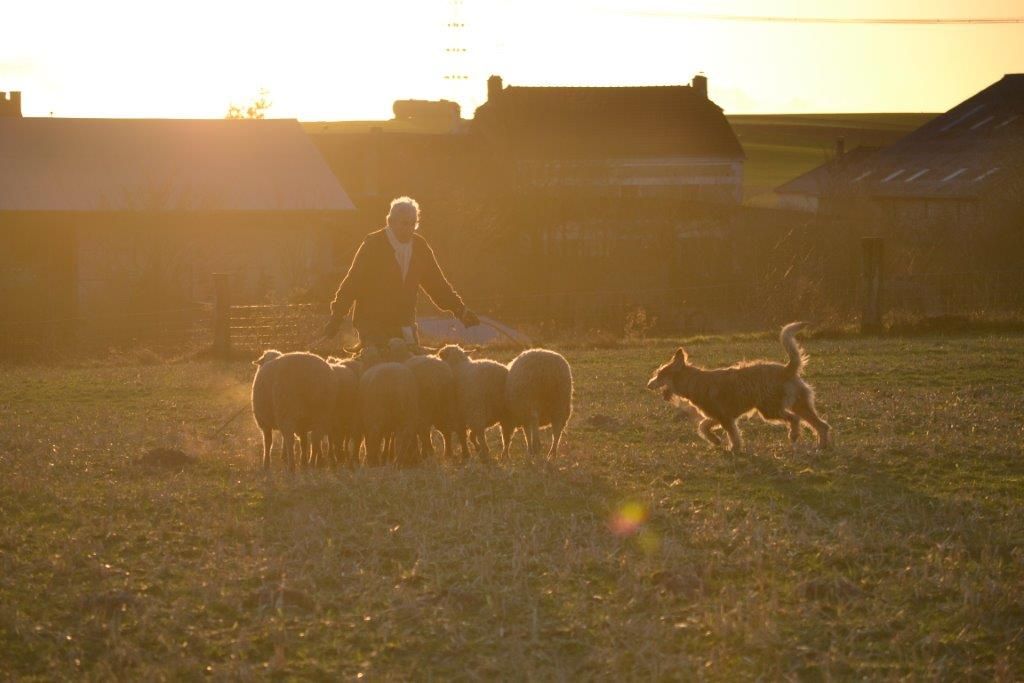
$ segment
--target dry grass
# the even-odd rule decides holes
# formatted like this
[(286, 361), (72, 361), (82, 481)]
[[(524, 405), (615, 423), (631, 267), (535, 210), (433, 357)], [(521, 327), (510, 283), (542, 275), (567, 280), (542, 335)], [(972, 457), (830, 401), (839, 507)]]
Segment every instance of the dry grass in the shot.
[[(491, 468), (436, 466), (409, 471), (367, 470), (265, 477), (257, 470), (258, 433), (246, 414), (215, 439), (208, 435), (247, 398), (248, 365), (200, 362), (66, 368), (15, 366), (0, 374), (0, 677), (128, 679), (227, 677), (517, 678), (947, 678), (1018, 679), (1024, 675), (1024, 536), (1020, 416), (1024, 411), (1024, 335), (946, 338), (810, 340), (808, 374), (837, 436), (835, 451), (788, 450), (784, 428), (748, 422), (745, 431), (752, 455), (734, 457), (710, 450), (642, 385), (677, 340), (570, 353), (578, 394), (565, 457), (552, 467), (528, 462), (520, 435), (511, 461)], [(708, 365), (781, 352), (772, 338), (718, 338), (687, 345), (694, 361)], [(200, 456), (183, 470), (138, 465), (139, 456), (158, 445)]]

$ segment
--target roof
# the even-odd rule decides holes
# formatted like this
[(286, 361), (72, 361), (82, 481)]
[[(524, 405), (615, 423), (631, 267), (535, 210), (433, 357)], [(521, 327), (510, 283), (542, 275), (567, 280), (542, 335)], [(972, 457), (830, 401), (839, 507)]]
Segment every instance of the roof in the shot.
[(692, 86), (609, 87), (527, 87), (507, 86), (476, 110), (473, 129), (506, 144), (520, 158), (542, 159), (571, 158), (619, 158), (683, 156), (687, 157), (743, 159), (745, 155), (721, 109)]
[(837, 158), (833, 158), (775, 189), (775, 192), (782, 194), (802, 194), (819, 196), (827, 193), (833, 188), (833, 184), (845, 179), (849, 168), (857, 166), (879, 151), (881, 147), (861, 145)]
[(0, 120), (0, 211), (111, 211), (130, 210), (187, 211), (348, 211), (355, 207), (297, 121), (284, 119), (252, 120), (111, 119), (13, 118)]
[[(991, 192), (1013, 178), (1019, 182), (1024, 173), (1024, 74), (1010, 74), (889, 146), (855, 163), (846, 164), (834, 188), (881, 197), (975, 198)], [(793, 192), (799, 178), (778, 189)]]

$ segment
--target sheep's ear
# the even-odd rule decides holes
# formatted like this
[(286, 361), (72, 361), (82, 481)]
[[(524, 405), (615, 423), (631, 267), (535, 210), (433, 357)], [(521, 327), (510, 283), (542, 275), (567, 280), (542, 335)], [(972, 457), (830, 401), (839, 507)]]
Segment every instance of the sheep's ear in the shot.
[(686, 365), (688, 361), (688, 356), (685, 350), (680, 346), (676, 351), (673, 356), (673, 362), (679, 363), (683, 365)]

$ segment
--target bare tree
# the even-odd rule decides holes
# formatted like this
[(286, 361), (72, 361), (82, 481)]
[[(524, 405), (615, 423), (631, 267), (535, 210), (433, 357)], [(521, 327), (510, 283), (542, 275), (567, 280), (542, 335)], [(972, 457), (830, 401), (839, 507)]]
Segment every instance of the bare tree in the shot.
[(229, 106), (225, 119), (261, 119), (265, 118), (266, 112), (272, 107), (272, 102), (268, 99), (269, 95), (269, 91), (264, 88), (260, 88), (256, 97), (246, 108), (232, 102)]

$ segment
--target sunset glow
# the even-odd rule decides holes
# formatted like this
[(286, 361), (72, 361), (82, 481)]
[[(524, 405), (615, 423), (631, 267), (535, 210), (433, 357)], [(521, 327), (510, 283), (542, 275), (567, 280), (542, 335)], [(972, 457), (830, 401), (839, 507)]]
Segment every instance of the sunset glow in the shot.
[(485, 99), (485, 78), (496, 73), (516, 85), (601, 85), (684, 84), (699, 70), (709, 75), (711, 97), (730, 113), (785, 112), (942, 111), (1006, 73), (1024, 71), (1024, 24), (972, 25), (891, 25), (732, 21), (694, 16), (707, 13), (766, 17), (927, 18), (1011, 17), (1023, 14), (1019, 1), (997, 0), (974, 2), (909, 0), (817, 3), (790, 0), (767, 3), (750, 0), (673, 2), (665, 0), (599, 0), (546, 3), (535, 0), (387, 0), (375, 3), (301, 1), (287, 5), (265, 2), (140, 2), (51, 0), (10, 5), (3, 11), (5, 30), (0, 50), (0, 90), (22, 90), (27, 116), (152, 117), (221, 117), (230, 103), (251, 100), (262, 87), (270, 91), (271, 116), (318, 120), (390, 118), (392, 101), (403, 98), (456, 99), (467, 117)]

